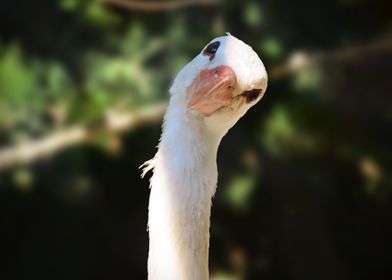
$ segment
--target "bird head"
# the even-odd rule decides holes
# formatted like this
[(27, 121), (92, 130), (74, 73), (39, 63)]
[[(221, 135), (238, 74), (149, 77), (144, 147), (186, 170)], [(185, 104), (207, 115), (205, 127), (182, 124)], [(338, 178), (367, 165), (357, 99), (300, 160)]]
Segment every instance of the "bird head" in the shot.
[(173, 98), (179, 98), (186, 106), (186, 111), (190, 119), (196, 120), (200, 122), (209, 130), (223, 136), (247, 111), (251, 107), (257, 103), (265, 93), (267, 85), (267, 74), (263, 63), (253, 49), (242, 41), (229, 34), (225, 36), (219, 37), (209, 42), (195, 58), (182, 69), (175, 79), (170, 90)]

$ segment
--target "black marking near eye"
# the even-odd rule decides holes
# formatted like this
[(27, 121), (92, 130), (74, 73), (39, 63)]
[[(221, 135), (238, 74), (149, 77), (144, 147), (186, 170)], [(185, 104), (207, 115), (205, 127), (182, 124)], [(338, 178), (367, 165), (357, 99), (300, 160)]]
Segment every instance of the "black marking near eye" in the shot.
[(219, 49), (220, 43), (219, 41), (215, 41), (215, 42), (210, 43), (205, 49), (203, 52), (203, 55), (205, 55), (209, 56), (209, 59), (210, 61), (214, 58), (217, 51)]
[(241, 95), (241, 96), (245, 97), (246, 101), (246, 103), (249, 103), (257, 99), (261, 93), (262, 91), (262, 89), (251, 89), (253, 90), (248, 90), (243, 92)]

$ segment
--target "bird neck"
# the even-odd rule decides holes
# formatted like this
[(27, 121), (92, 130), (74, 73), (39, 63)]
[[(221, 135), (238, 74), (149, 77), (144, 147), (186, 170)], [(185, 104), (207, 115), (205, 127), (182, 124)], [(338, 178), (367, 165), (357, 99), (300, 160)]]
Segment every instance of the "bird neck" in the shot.
[(220, 140), (204, 129), (203, 119), (189, 115), (185, 108), (169, 105), (166, 115), (161, 140), (157, 154), (153, 160), (154, 174), (151, 180), (151, 190), (149, 208), (149, 230), (150, 242), (148, 266), (149, 279), (208, 279), (208, 258), (211, 200), (216, 188), (217, 178), (216, 155)]

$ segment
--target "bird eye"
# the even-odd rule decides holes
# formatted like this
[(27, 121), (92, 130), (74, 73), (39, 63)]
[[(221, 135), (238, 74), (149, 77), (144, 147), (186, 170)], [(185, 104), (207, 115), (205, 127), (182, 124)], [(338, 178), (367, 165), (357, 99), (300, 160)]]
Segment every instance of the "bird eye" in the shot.
[(246, 101), (246, 103), (249, 103), (257, 99), (262, 92), (262, 89), (253, 89), (251, 90), (247, 90), (242, 93), (241, 96), (245, 97)]
[(204, 55), (210, 56), (209, 57), (211, 61), (214, 57), (220, 45), (220, 43), (219, 41), (215, 41), (208, 45), (203, 52), (203, 56)]

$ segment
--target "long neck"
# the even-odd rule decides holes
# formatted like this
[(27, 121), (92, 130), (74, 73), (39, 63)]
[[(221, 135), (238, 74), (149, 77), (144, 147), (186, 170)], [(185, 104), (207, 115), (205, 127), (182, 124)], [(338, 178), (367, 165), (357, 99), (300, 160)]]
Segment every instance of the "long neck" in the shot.
[(202, 120), (187, 115), (186, 109), (170, 104), (166, 114), (164, 127), (158, 151), (154, 161), (154, 174), (151, 180), (151, 190), (149, 208), (149, 229), (150, 243), (148, 265), (149, 280), (161, 279), (198, 280), (208, 279), (208, 255), (211, 200), (216, 188), (217, 179), (216, 156), (217, 150), (220, 140), (208, 134), (203, 128)]

